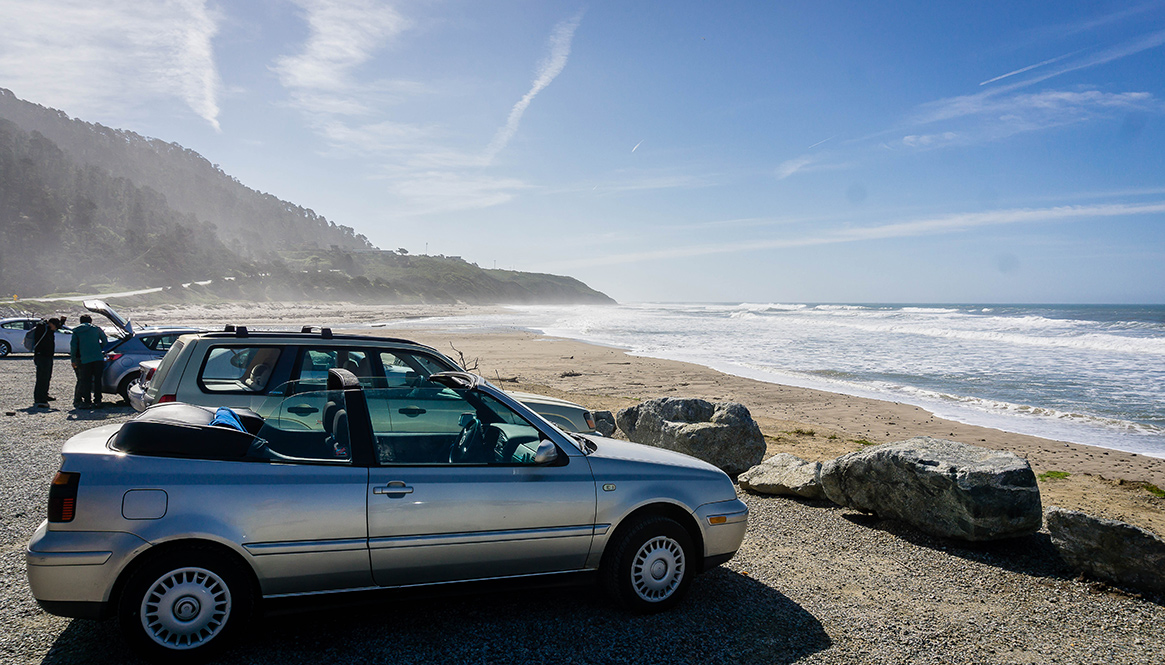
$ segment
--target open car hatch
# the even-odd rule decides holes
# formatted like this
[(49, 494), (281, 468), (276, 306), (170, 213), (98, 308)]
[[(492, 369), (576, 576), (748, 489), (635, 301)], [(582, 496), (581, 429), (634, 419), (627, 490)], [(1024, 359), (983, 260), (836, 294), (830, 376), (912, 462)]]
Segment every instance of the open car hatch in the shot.
[(118, 337), (133, 337), (134, 333), (131, 321), (122, 317), (102, 300), (88, 300), (83, 302), (83, 306), (89, 311), (100, 314), (104, 316), (114, 323), (120, 332)]

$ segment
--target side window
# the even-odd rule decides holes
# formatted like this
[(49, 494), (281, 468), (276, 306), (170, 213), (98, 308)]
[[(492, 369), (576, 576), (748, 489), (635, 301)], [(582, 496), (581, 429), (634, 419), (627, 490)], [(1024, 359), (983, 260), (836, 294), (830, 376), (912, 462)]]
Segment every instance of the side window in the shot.
[(169, 350), (175, 341), (181, 335), (175, 334), (170, 335), (164, 335), (151, 337), (143, 339), (143, 344), (152, 350), (160, 352), (165, 352)]
[(451, 389), (424, 380), (419, 386), (366, 391), (369, 411), (375, 432), (377, 455), (381, 464), (470, 464), (517, 465), (533, 464), (535, 454), (542, 437), (537, 429), (503, 403), (484, 393)]
[(257, 393), (263, 391), (267, 386), (280, 356), (280, 347), (251, 347), (225, 346), (211, 348), (200, 371), (198, 382), (202, 389), (207, 392)]
[(347, 410), (343, 391), (311, 391), (296, 394), (285, 398), (272, 413), (266, 415), (264, 423), (257, 436), (263, 443), (262, 454), (274, 461), (306, 463), (318, 462), (335, 463), (347, 463), (352, 459)]
[(402, 352), (393, 352), (381, 351), (380, 358), (385, 376), (385, 383), (383, 387), (393, 388), (407, 386), (416, 387), (420, 385), (420, 381), (432, 374), (455, 369), (447, 366), (427, 356)]
[(417, 372), (418, 367), (415, 362), (411, 365), (404, 359), (412, 356), (388, 352), (380, 352), (380, 358), (385, 377), (384, 387), (391, 388), (397, 388), (417, 385), (422, 378), (429, 374)]
[(373, 386), (374, 373), (371, 366), (368, 352), (362, 349), (312, 347), (304, 350), (299, 366), (298, 382), (303, 388), (311, 390), (310, 386), (315, 386), (319, 389), (326, 386), (328, 370), (334, 368), (346, 369), (358, 377), (362, 385), (369, 387)]
[(2, 324), (3, 329), (23, 330), (27, 329), (26, 326), (26, 322), (22, 321), (15, 321)]

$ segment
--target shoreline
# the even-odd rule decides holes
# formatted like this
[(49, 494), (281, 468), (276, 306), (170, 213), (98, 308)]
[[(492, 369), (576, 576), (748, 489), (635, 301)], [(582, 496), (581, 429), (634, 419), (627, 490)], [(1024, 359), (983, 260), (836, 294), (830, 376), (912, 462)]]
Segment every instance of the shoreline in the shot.
[[(346, 303), (239, 303), (223, 305), (171, 305), (125, 308), (122, 314), (140, 322), (196, 325), (215, 328), (229, 323), (268, 327), (328, 326), (355, 334), (404, 337), (432, 347), (455, 359), (462, 353), (470, 366), (477, 360), (477, 372), (504, 388), (563, 397), (594, 410), (616, 411), (644, 400), (659, 397), (688, 397), (744, 403), (758, 423), (768, 442), (766, 457), (785, 451), (811, 461), (822, 461), (872, 445), (919, 436), (932, 436), (1013, 452), (1029, 460), (1036, 475), (1056, 470), (1070, 474), (1068, 478), (1039, 480), (1044, 506), (1054, 505), (1127, 522), (1165, 536), (1165, 501), (1137, 484), (1146, 483), (1165, 489), (1165, 459), (1012, 432), (940, 418), (923, 408), (907, 404), (764, 381), (728, 373), (698, 364), (631, 354), (625, 349), (545, 335), (518, 328), (479, 330), (455, 328), (446, 325), (395, 327), (390, 322), (505, 311), (501, 306), (440, 305), (365, 306)], [(78, 313), (61, 311), (75, 320)]]

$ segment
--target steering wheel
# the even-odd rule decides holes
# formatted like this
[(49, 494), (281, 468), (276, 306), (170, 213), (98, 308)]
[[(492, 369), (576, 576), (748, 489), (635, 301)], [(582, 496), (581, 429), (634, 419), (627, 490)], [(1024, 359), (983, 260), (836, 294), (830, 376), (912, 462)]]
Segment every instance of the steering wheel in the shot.
[(462, 429), (457, 439), (450, 449), (449, 456), (449, 463), (474, 463), (486, 461), (482, 459), (484, 439), (481, 422), (475, 415), (468, 413), (462, 415)]

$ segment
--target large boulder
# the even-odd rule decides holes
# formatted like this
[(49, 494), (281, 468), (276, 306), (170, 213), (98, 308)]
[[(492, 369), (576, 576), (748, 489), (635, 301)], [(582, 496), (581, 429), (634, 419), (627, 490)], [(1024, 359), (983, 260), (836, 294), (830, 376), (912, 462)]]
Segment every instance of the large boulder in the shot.
[(821, 462), (808, 462), (788, 453), (778, 453), (746, 471), (737, 478), (741, 488), (754, 493), (797, 496), (805, 498), (818, 499), (823, 497), (820, 481)]
[(615, 421), (630, 441), (684, 453), (706, 461), (734, 476), (752, 467), (762, 460), (766, 448), (763, 436), (746, 407), (737, 403), (722, 402), (714, 404), (701, 399), (658, 398), (618, 411)]
[(593, 411), (593, 417), (595, 422), (596, 430), (599, 434), (605, 437), (609, 437), (613, 435), (616, 430), (616, 423), (614, 414), (608, 410)]
[(1074, 569), (1112, 583), (1165, 593), (1165, 541), (1144, 529), (1122, 522), (1095, 517), (1081, 512), (1050, 507), (1046, 514), (1046, 523), (1052, 542), (1065, 562)]
[(929, 534), (972, 541), (994, 540), (1031, 534), (1041, 528), (1042, 518), (1040, 495), (1035, 477), (1027, 461), (1014, 454), (930, 437), (916, 438), (869, 448), (824, 463), (819, 476), (825, 496), (834, 503), (906, 522)]

